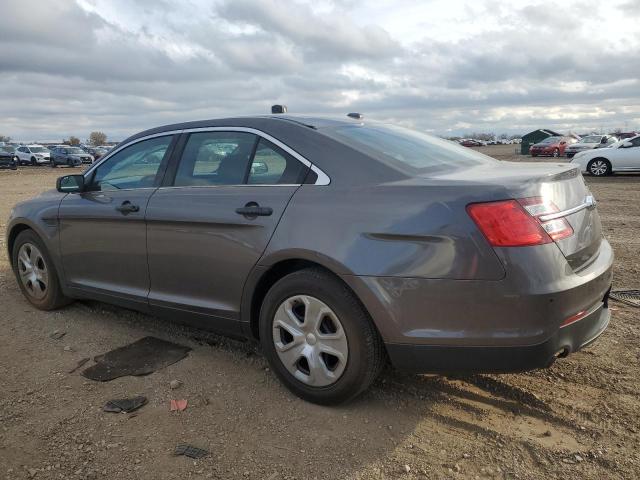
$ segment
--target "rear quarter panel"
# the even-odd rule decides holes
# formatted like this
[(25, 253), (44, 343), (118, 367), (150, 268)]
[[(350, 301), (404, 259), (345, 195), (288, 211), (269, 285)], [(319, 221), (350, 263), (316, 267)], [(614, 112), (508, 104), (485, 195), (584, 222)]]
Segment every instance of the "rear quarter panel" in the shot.
[(461, 194), (461, 189), (435, 186), (392, 185), (341, 187), (304, 185), (296, 192), (260, 262), (261, 265), (268, 265), (288, 255), (296, 257), (296, 251), (313, 252), (320, 263), (333, 265), (335, 273), (352, 275), (460, 279), (478, 279), (497, 280), (504, 277), (504, 270), (497, 257), (466, 213), (465, 206), (477, 199), (472, 191)]

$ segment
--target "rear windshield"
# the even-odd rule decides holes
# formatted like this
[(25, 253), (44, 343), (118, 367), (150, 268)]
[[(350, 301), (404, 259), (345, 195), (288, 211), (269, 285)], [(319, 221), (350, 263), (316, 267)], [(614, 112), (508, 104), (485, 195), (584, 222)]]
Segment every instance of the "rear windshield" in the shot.
[(372, 157), (388, 165), (409, 173), (420, 173), (428, 171), (438, 171), (471, 167), (476, 165), (496, 162), (497, 161), (476, 151), (437, 137), (405, 128), (384, 124), (377, 124), (373, 123), (364, 125), (347, 125), (322, 129), (323, 133), (340, 142)]

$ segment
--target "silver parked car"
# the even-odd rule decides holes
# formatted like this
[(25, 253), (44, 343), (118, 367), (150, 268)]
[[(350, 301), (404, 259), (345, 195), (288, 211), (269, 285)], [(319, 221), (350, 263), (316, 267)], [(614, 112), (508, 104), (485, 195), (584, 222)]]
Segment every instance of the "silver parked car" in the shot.
[(571, 158), (580, 152), (589, 150), (608, 147), (618, 141), (617, 137), (610, 135), (590, 135), (582, 137), (578, 142), (565, 147), (565, 155), (569, 158)]
[(59, 308), (73, 299), (96, 299), (212, 329), (231, 336), (259, 341), (276, 375), (297, 395), (317, 403), (330, 404), (349, 400), (370, 386), (388, 359), (397, 368), (414, 372), (513, 372), (543, 367), (597, 339), (609, 323), (608, 295), (612, 278), (613, 251), (603, 235), (595, 201), (578, 170), (571, 165), (500, 162), (477, 152), (416, 131), (355, 119), (331, 119), (277, 115), (192, 122), (156, 128), (128, 138), (82, 174), (60, 177), (57, 189), (17, 205), (9, 219), (6, 244), (20, 289), (31, 303), (41, 309)]

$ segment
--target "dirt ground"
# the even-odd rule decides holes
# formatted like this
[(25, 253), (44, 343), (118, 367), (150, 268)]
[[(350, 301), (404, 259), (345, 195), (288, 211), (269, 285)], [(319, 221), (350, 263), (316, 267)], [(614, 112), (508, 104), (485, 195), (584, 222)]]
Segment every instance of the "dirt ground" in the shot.
[[(388, 369), (371, 389), (350, 405), (330, 409), (306, 403), (289, 394), (270, 372), (264, 359), (250, 346), (97, 302), (78, 302), (60, 311), (47, 313), (36, 310), (22, 298), (6, 257), (3, 237), (0, 258), (0, 478), (218, 479), (440, 479), (444, 478), (521, 479), (631, 479), (640, 478), (640, 341), (640, 310), (613, 302), (612, 325), (594, 345), (558, 362), (548, 370), (512, 375), (484, 375), (455, 377), (403, 375)], [(598, 201), (606, 235), (616, 251), (615, 288), (640, 288), (640, 175), (619, 175), (602, 179), (586, 178)], [(126, 377), (101, 384), (69, 371), (83, 358), (102, 353), (149, 335), (171, 340), (194, 348), (186, 359), (146, 377)], [(23, 167), (18, 172), (0, 171), (0, 228), (3, 232), (12, 205), (52, 186), (61, 169)], [(134, 415), (102, 413), (102, 407), (108, 399), (145, 395), (150, 402)], [(198, 461), (171, 455), (175, 445), (183, 441), (211, 451), (209, 456)], [(512, 145), (480, 149), (503, 160), (517, 159)], [(188, 409), (179, 413), (168, 411), (170, 399), (188, 399)], [(58, 341), (49, 337), (56, 329), (67, 334)], [(174, 378), (183, 384), (173, 391), (169, 384)]]

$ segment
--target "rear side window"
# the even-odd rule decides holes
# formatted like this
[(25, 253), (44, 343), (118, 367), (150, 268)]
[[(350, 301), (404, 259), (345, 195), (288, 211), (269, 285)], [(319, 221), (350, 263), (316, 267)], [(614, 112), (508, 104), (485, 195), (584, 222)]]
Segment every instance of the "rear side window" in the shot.
[(466, 148), (452, 142), (433, 136), (401, 127), (373, 123), (364, 125), (347, 125), (323, 129), (322, 132), (335, 140), (370, 156), (392, 167), (409, 174), (456, 169), (495, 162), (497, 161), (474, 150)]
[(200, 132), (190, 134), (186, 144), (179, 164), (174, 183), (175, 186), (239, 185), (243, 184), (257, 139), (255, 135), (243, 132), (225, 132), (213, 131), (211, 132)]
[(301, 183), (308, 167), (277, 146), (264, 139), (260, 139), (253, 160), (248, 180), (248, 184), (260, 184), (264, 185), (269, 184), (273, 185), (278, 184), (297, 184)]

